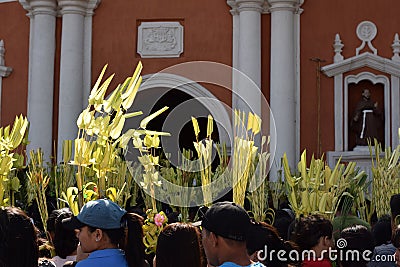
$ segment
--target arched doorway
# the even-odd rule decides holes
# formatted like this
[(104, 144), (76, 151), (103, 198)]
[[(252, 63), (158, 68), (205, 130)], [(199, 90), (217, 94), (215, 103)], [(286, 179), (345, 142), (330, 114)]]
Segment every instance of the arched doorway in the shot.
[[(147, 75), (143, 77), (143, 81), (132, 108), (127, 112), (142, 111), (143, 115), (128, 120), (125, 125), (125, 130), (131, 128), (137, 128), (140, 122), (144, 117), (165, 106), (170, 107), (167, 111), (160, 115), (149, 123), (147, 128), (153, 130), (169, 132), (172, 137), (162, 137), (161, 140), (163, 147), (165, 153), (171, 153), (171, 162), (175, 165), (178, 161), (178, 152), (184, 148), (194, 150), (193, 143), (195, 137), (191, 120), (192, 116), (197, 118), (201, 130), (199, 138), (205, 138), (207, 126), (207, 117), (210, 113), (214, 119), (214, 123), (213, 140), (226, 144), (229, 155), (232, 140), (228, 139), (231, 133), (230, 116), (229, 117), (230, 108), (222, 103), (202, 85), (177, 75), (161, 73), (151, 75)], [(128, 159), (135, 160), (137, 155), (132, 150), (133, 154), (127, 156)]]

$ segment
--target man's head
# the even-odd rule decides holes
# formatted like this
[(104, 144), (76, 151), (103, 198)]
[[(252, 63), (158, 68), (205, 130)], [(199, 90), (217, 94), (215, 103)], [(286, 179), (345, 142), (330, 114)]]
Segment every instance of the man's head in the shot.
[(83, 206), (79, 214), (76, 216), (63, 220), (63, 225), (71, 229), (78, 229), (84, 226), (90, 226), (94, 228), (105, 229), (116, 229), (121, 228), (121, 220), (126, 211), (110, 200), (106, 199), (97, 199), (99, 200), (90, 201)]
[(78, 216), (75, 216), (62, 220), (63, 226), (68, 229), (74, 229), (77, 237), (81, 245), (83, 252), (88, 253), (101, 248), (109, 248), (119, 244), (124, 234), (124, 222), (123, 218), (126, 213), (124, 209), (120, 208), (117, 204), (107, 199), (97, 199), (99, 200), (90, 201), (83, 206)]
[(208, 260), (211, 265), (217, 266), (226, 261), (228, 261), (232, 254), (239, 254), (246, 253), (246, 239), (250, 228), (252, 224), (249, 216), (243, 208), (232, 202), (220, 202), (213, 205), (207, 210), (202, 219), (201, 225), (202, 227), (202, 237), (204, 249)]

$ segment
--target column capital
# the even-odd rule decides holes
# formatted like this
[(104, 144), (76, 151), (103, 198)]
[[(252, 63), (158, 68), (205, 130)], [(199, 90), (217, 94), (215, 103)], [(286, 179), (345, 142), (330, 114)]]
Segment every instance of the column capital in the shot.
[(290, 11), (294, 13), (301, 13), (302, 11), (300, 8), (300, 7), (304, 2), (304, 0), (267, 0), (267, 1), (269, 5), (269, 10), (268, 10), (270, 13), (276, 11)]
[(34, 16), (38, 14), (43, 14), (47, 15), (56, 16), (57, 2), (56, 0), (19, 0), (20, 4), (22, 5), (24, 9), (28, 11), (28, 16)]
[(230, 11), (232, 15), (236, 15), (243, 11), (254, 11), (262, 13), (265, 13), (266, 10), (268, 10), (268, 5), (267, 0), (227, 0), (227, 4), (232, 8), (231, 11)]
[(230, 11), (231, 15), (234, 16), (239, 14), (238, 9), (238, 7), (235, 0), (227, 0), (227, 4), (232, 8)]
[(88, 3), (87, 10), (87, 14), (88, 16), (92, 16), (94, 15), (94, 11), (98, 6), (100, 4), (101, 0), (89, 0)]
[(86, 16), (92, 16), (94, 13), (94, 9), (100, 4), (101, 0), (57, 0), (59, 8), (59, 15), (61, 16), (65, 14), (76, 14)]

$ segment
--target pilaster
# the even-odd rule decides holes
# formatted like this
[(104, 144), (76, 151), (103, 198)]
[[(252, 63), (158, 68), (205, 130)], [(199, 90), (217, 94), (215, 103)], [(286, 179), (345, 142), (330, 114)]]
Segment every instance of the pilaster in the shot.
[(296, 66), (298, 66), (299, 52), (298, 41), (298, 31), (295, 26), (295, 22), (300, 23), (295, 18), (296, 14), (301, 14), (300, 6), (304, 2), (301, 0), (267, 0), (269, 7), (268, 11), (271, 15), (271, 31), (270, 94), (270, 105), (274, 119), (271, 119), (271, 123), (275, 122), (276, 132), (276, 136), (271, 136), (271, 144), (276, 146), (275, 161), (272, 165), (270, 175), (270, 179), (275, 180), (284, 152), (286, 153), (291, 167), (295, 166), (297, 155), (299, 138), (295, 135), (299, 129), (298, 120), (300, 119), (296, 115), (299, 111), (299, 105), (297, 105), (299, 93), (299, 84)]
[(101, 1), (75, 0), (58, 0), (59, 14), (62, 18), (61, 56), (60, 61), (59, 107), (58, 130), (58, 158), (60, 158), (62, 145), (63, 140), (71, 140), (76, 138), (77, 132), (76, 120), (83, 107), (84, 103), (87, 105), (87, 99), (90, 89), (90, 79), (91, 75), (90, 71), (91, 53), (91, 36), (92, 25), (91, 20), (94, 13), (93, 11)]
[(30, 37), (29, 60), (28, 95), (28, 118), (30, 122), (30, 131), (29, 133), (30, 143), (27, 148), (28, 151), (34, 149), (41, 148), (44, 154), (45, 159), (48, 160), (52, 153), (53, 103), (54, 81), (55, 38), (55, 28), (57, 4), (56, 0), (20, 0), (21, 5), (28, 11), (28, 16), (30, 19)]
[(261, 84), (261, 15), (264, 9), (265, 4), (265, 0), (231, 0), (226, 2), (232, 7), (231, 13), (233, 17), (233, 65), (234, 69), (233, 76), (233, 86), (232, 103), (233, 109), (239, 109), (243, 111), (251, 111), (261, 116), (261, 92), (260, 88)]

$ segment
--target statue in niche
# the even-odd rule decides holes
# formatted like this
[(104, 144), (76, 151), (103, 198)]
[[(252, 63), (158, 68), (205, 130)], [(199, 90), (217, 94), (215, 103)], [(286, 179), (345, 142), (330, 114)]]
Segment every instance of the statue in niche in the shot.
[(371, 93), (369, 89), (364, 89), (362, 93), (362, 98), (357, 105), (350, 123), (351, 130), (356, 133), (356, 146), (368, 146), (368, 138), (372, 143), (375, 137), (379, 140), (379, 131), (383, 126), (384, 122), (384, 118), (383, 113), (378, 107), (378, 103), (371, 100)]

